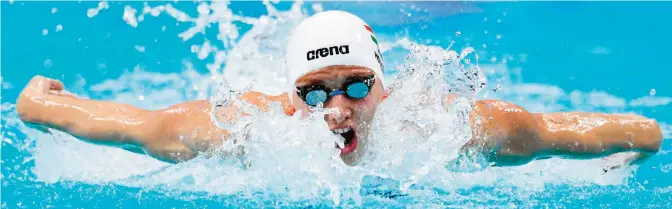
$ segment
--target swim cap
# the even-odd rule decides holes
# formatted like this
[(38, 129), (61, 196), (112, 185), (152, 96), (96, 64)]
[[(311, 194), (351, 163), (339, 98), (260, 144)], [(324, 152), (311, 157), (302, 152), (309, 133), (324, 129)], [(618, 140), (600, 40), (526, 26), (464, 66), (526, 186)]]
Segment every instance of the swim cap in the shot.
[(383, 62), (382, 57), (378, 47), (378, 43), (372, 29), (360, 18), (350, 13), (342, 11), (324, 11), (316, 14), (302, 21), (294, 30), (288, 43), (285, 56), (286, 62), (286, 69), (288, 74), (289, 80), (293, 87), (296, 80), (307, 73), (325, 67), (336, 65), (352, 65), (365, 67), (374, 71), (376, 75), (384, 85)]

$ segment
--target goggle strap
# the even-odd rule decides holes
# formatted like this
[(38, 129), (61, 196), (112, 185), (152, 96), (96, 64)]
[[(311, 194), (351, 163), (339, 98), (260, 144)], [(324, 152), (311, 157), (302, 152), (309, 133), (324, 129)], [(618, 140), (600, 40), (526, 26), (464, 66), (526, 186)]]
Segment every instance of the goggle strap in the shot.
[(332, 92), (328, 95), (331, 97), (337, 95), (343, 94), (346, 93), (342, 90), (337, 90)]

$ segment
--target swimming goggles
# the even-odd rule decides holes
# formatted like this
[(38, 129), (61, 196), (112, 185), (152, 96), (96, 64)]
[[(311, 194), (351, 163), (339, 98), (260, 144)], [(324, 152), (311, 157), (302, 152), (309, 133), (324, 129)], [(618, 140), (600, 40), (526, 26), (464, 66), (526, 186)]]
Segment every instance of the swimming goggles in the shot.
[(335, 89), (331, 89), (324, 86), (320, 84), (298, 87), (297, 88), (297, 93), (301, 99), (305, 100), (305, 103), (311, 106), (316, 106), (320, 103), (324, 104), (332, 97), (339, 95), (344, 95), (351, 99), (361, 99), (365, 97), (369, 94), (372, 87), (375, 82), (375, 75), (369, 75), (371, 76), (357, 77), (352, 77), (347, 79), (340, 88)]

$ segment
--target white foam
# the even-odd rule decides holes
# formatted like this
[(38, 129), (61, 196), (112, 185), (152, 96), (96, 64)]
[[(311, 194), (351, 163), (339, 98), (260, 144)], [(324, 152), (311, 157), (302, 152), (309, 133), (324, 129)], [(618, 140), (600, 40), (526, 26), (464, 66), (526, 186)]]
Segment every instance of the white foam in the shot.
[(138, 26), (138, 21), (135, 16), (137, 11), (137, 10), (128, 5), (124, 7), (123, 19), (126, 23), (135, 28), (136, 27)]
[(629, 105), (635, 107), (641, 107), (639, 106), (649, 107), (664, 106), (669, 104), (672, 102), (672, 98), (668, 97), (643, 96), (645, 97), (643, 97), (637, 98), (629, 102)]
[(96, 16), (101, 10), (108, 9), (109, 7), (109, 5), (106, 0), (99, 2), (97, 7), (95, 8), (91, 8), (87, 10), (87, 16), (90, 18), (92, 18)]
[(672, 126), (671, 124), (663, 123), (658, 124), (661, 126), (662, 133), (664, 138), (668, 139), (672, 138)]
[[(26, 144), (36, 143), (32, 150), (35, 166), (32, 171), (40, 181), (52, 182), (67, 180), (95, 183), (113, 183), (136, 187), (151, 188), (165, 186), (181, 191), (203, 191), (210, 194), (235, 194), (262, 191), (269, 198), (280, 195), (290, 200), (321, 199), (325, 196), (336, 204), (362, 201), (359, 192), (364, 175), (374, 175), (392, 178), (401, 182), (401, 190), (420, 195), (427, 191), (409, 188), (414, 183), (447, 191), (478, 186), (518, 187), (516, 194), (523, 200), (526, 193), (541, 192), (546, 184), (623, 184), (634, 167), (628, 167), (603, 174), (604, 159), (584, 160), (547, 159), (515, 167), (488, 167), (481, 162), (470, 163), (472, 173), (446, 169), (445, 164), (458, 158), (458, 149), (472, 136), (466, 118), (474, 98), (500, 98), (514, 101), (531, 110), (542, 111), (565, 110), (571, 108), (560, 103), (571, 101), (573, 107), (598, 107), (619, 108), (625, 106), (625, 100), (603, 92), (567, 92), (553, 85), (523, 83), (518, 72), (502, 64), (479, 65), (473, 48), (451, 49), (419, 44), (404, 37), (386, 40), (381, 36), (381, 50), (388, 54), (399, 53), (409, 55), (398, 60), (398, 79), (389, 86), (393, 93), (379, 108), (372, 127), (373, 132), (369, 140), (361, 142), (372, 151), (357, 167), (344, 166), (333, 144), (338, 138), (329, 132), (321, 116), (328, 110), (314, 112), (312, 118), (301, 120), (295, 117), (284, 117), (279, 107), (274, 105), (268, 113), (258, 112), (235, 99), (230, 91), (250, 89), (277, 95), (287, 87), (283, 67), (284, 45), (291, 28), (306, 16), (299, 1), (287, 11), (277, 10), (269, 1), (264, 1), (269, 14), (259, 17), (235, 16), (226, 2), (200, 3), (196, 8), (199, 17), (193, 18), (168, 4), (151, 7), (145, 4), (139, 16), (147, 14), (155, 17), (164, 12), (179, 22), (191, 22), (195, 25), (175, 36), (187, 41), (205, 32), (204, 28), (216, 26), (220, 43), (206, 41), (192, 50), (200, 60), (214, 55), (214, 61), (206, 66), (211, 72), (203, 74), (196, 71), (191, 63), (184, 63), (184, 70), (178, 73), (162, 73), (146, 72), (138, 66), (122, 75), (91, 86), (88, 92), (95, 93), (102, 99), (128, 104), (151, 110), (197, 99), (209, 99), (215, 103), (236, 102), (252, 114), (233, 126), (217, 124), (235, 130), (231, 138), (248, 139), (224, 145), (218, 152), (234, 151), (241, 147), (248, 154), (240, 160), (233, 158), (199, 158), (182, 164), (168, 165), (148, 157), (113, 148), (91, 145), (59, 132), (52, 135), (35, 132), (15, 122), (16, 114), (3, 108), (3, 122), (14, 120), (6, 125), (17, 127), (29, 136)], [(137, 28), (136, 9), (126, 5), (122, 20)], [(460, 96), (447, 111), (443, 103), (449, 89)], [(253, 27), (242, 35), (234, 23), (249, 24)], [(91, 17), (108, 4), (103, 0), (96, 9), (86, 13)], [(496, 92), (490, 91), (496, 86), (504, 86)]]

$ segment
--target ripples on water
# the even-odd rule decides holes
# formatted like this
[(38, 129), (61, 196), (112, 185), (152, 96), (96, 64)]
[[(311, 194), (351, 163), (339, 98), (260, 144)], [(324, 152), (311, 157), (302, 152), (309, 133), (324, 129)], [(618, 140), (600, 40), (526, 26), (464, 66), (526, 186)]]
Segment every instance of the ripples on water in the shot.
[[(153, 101), (163, 107), (182, 102), (165, 96), (164, 90), (175, 88), (190, 88), (183, 96), (191, 99), (208, 98), (215, 104), (239, 103), (250, 115), (234, 125), (218, 122), (220, 126), (236, 131), (230, 138), (250, 140), (230, 140), (215, 152), (225, 152), (242, 149), (247, 155), (239, 159), (228, 157), (199, 158), (185, 163), (170, 165), (117, 149), (86, 144), (60, 132), (49, 135), (29, 129), (17, 121), (12, 104), (3, 104), (3, 126), (20, 129), (19, 137), (10, 132), (4, 142), (32, 154), (24, 160), (34, 160), (36, 166), (14, 176), (28, 176), (27, 172), (33, 173), (38, 181), (50, 183), (70, 181), (104, 185), (108, 183), (164, 193), (180, 199), (183, 192), (196, 192), (205, 196), (235, 195), (239, 198), (266, 202), (280, 199), (311, 204), (336, 204), (359, 205), (367, 194), (383, 197), (372, 202), (387, 203), (386, 197), (395, 197), (402, 201), (431, 203), (435, 201), (461, 202), (468, 199), (477, 203), (498, 202), (513, 194), (520, 202), (543, 190), (546, 184), (569, 185), (589, 183), (612, 185), (623, 184), (632, 168), (601, 175), (601, 160), (576, 161), (550, 159), (516, 167), (492, 168), (477, 160), (455, 169), (448, 163), (458, 158), (458, 150), (471, 136), (467, 118), (474, 98), (486, 84), (486, 78), (478, 64), (478, 59), (472, 48), (454, 49), (415, 43), (403, 38), (382, 43), (382, 51), (397, 50), (409, 51), (401, 66), (385, 66), (395, 71), (396, 75), (389, 75), (391, 95), (380, 107), (372, 125), (372, 137), (364, 142), (370, 152), (356, 168), (343, 165), (333, 144), (337, 137), (330, 133), (322, 116), (327, 110), (316, 111), (309, 119), (302, 120), (296, 117), (285, 117), (277, 104), (268, 112), (259, 112), (235, 98), (241, 91), (252, 90), (275, 94), (283, 93), (288, 85), (284, 76), (283, 52), (290, 29), (308, 15), (297, 2), (288, 10), (282, 12), (266, 1), (267, 14), (258, 18), (235, 15), (226, 2), (200, 3), (196, 8), (198, 16), (192, 17), (168, 4), (136, 10), (128, 6), (124, 11), (123, 20), (135, 28), (144, 19), (166, 13), (179, 22), (193, 22), (195, 26), (177, 35), (185, 41), (202, 33), (207, 26), (217, 28), (221, 44), (207, 42), (190, 48), (200, 59), (214, 55), (214, 62), (207, 65), (210, 74), (198, 74), (189, 63), (180, 74), (161, 74), (145, 72), (138, 69), (118, 80), (93, 86), (91, 91), (99, 91), (136, 82), (167, 85), (153, 89), (130, 88), (125, 91), (114, 92), (112, 100), (125, 102), (127, 98), (143, 95), (144, 101)], [(105, 10), (107, 3), (86, 12), (91, 17)], [(250, 24), (253, 28), (241, 34), (235, 24)], [(460, 98), (447, 105), (445, 99), (448, 94), (458, 94)], [(157, 108), (139, 101), (137, 105), (146, 108)], [(491, 187), (498, 188), (492, 191), (481, 191)], [(313, 10), (321, 10), (321, 6), (313, 6)], [(459, 172), (461, 168), (472, 172)]]

